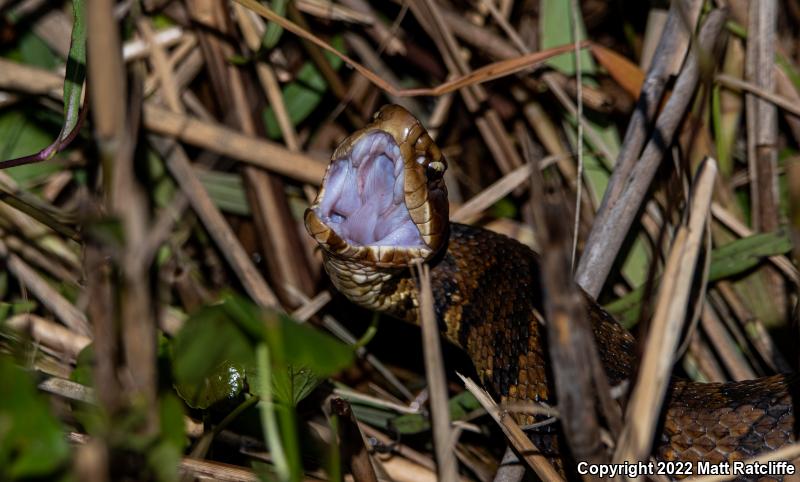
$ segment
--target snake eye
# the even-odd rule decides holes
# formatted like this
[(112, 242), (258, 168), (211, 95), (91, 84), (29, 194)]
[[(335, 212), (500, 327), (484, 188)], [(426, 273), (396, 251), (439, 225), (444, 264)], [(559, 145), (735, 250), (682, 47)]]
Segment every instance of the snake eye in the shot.
[(445, 173), (446, 167), (444, 163), (440, 161), (433, 161), (427, 165), (427, 174), (429, 178), (436, 178), (440, 177)]

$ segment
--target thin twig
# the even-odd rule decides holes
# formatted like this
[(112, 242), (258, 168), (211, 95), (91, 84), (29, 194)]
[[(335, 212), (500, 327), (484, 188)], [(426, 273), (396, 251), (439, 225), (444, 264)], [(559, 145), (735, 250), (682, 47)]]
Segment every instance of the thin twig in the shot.
[(583, 171), (584, 167), (583, 160), (583, 123), (581, 119), (583, 118), (583, 102), (581, 53), (579, 47), (579, 42), (580, 8), (577, 0), (571, 0), (572, 19), (571, 26), (575, 49), (574, 57), (575, 62), (577, 89), (576, 95), (577, 99), (577, 149), (578, 171), (576, 181), (575, 217), (574, 221), (572, 245), (570, 260), (570, 272), (574, 272), (577, 253), (580, 221)]
[(453, 433), (450, 427), (447, 387), (437, 321), (434, 312), (434, 304), (429, 267), (425, 265), (417, 265), (417, 274), (419, 282), (419, 317), (422, 330), (426, 378), (430, 395), (431, 418), (437, 462), (437, 471), (440, 480), (447, 482), (455, 482), (458, 478), (457, 463), (452, 446), (455, 442)]
[(483, 407), (492, 417), (502, 430), (517, 451), (540, 478), (549, 482), (556, 482), (564, 480), (534, 445), (512, 418), (500, 410), (487, 392), (478, 386), (474, 381), (459, 374), (468, 391), (473, 394)]

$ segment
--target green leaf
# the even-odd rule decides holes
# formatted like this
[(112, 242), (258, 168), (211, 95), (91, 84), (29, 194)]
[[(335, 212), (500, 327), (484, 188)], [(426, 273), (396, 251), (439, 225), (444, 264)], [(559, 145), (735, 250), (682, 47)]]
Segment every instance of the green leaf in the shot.
[(514, 218), (517, 214), (517, 210), (516, 206), (510, 199), (506, 198), (500, 198), (491, 208), (491, 213), (492, 217), (501, 218)]
[(273, 395), (276, 401), (292, 406), (296, 406), (300, 401), (306, 397), (318, 386), (321, 381), (320, 377), (312, 370), (304, 366), (299, 367), (289, 364), (283, 369), (279, 369), (274, 372), (272, 381), (273, 389)]
[(287, 366), (303, 367), (312, 371), (316, 378), (325, 378), (336, 373), (349, 366), (353, 363), (355, 354), (352, 348), (331, 336), (309, 326), (299, 324), (285, 316), (279, 315), (266, 319), (266, 340), (277, 363)]
[(252, 366), (254, 358), (252, 343), (222, 308), (218, 305), (202, 309), (188, 320), (175, 338), (173, 349), (173, 373), (177, 392), (191, 407), (204, 409), (216, 403), (237, 396), (245, 387), (247, 367)]
[[(30, 120), (29, 116), (25, 115), (24, 111), (14, 110), (0, 114), (0, 155), (0, 159), (16, 158), (42, 149), (48, 145), (52, 135)], [(21, 168), (28, 168), (32, 166), (20, 166), (7, 170), (18, 182), (23, 182), (32, 175), (25, 175), (26, 170)], [(52, 169), (55, 164), (49, 163), (48, 167)]]
[[(566, 0), (540, 0), (540, 16), (541, 50), (573, 43), (572, 26), (572, 3)], [(566, 53), (547, 60), (547, 64), (567, 75), (575, 75), (575, 53)], [(590, 75), (594, 74), (596, 70), (595, 64), (589, 53), (584, 48), (580, 53), (582, 73)], [(579, 23), (577, 29), (579, 40), (584, 40), (586, 36), (585, 29), (581, 16), (578, 15)]]
[(204, 186), (215, 205), (222, 210), (235, 214), (245, 216), (250, 215), (250, 209), (244, 189), (241, 177), (238, 173), (232, 173), (202, 169), (196, 169), (195, 171), (199, 179)]
[[(340, 390), (340, 395), (350, 403), (355, 417), (361, 421), (377, 427), (394, 430), (401, 434), (411, 435), (427, 431), (431, 429), (429, 417), (425, 413), (407, 414), (398, 414), (395, 410), (384, 405), (357, 398), (350, 398), (347, 390)], [(448, 400), (450, 420), (460, 420), (465, 418), (472, 412), (481, 408), (479, 403), (470, 392), (463, 392)]]
[(94, 361), (93, 343), (86, 346), (78, 355), (76, 362), (76, 366), (70, 374), (70, 379), (85, 386), (93, 386), (93, 370), (92, 366)]
[(791, 61), (781, 53), (776, 53), (776, 63), (787, 75), (796, 89), (800, 88), (800, 72), (796, 69)]
[(206, 408), (215, 403), (238, 395), (247, 385), (253, 394), (263, 391), (255, 374), (255, 345), (264, 340), (269, 349), (273, 374), (271, 381), (278, 401), (292, 406), (310, 393), (321, 380), (350, 365), (354, 358), (354, 350), (334, 338), (309, 326), (298, 324), (286, 316), (263, 310), (247, 299), (229, 294), (219, 303), (199, 310), (185, 324), (174, 340), (173, 353), (173, 371), (179, 395), (193, 408)]
[(789, 235), (784, 231), (776, 231), (776, 232), (756, 234), (727, 244), (713, 251), (709, 275), (709, 282), (733, 276), (746, 271), (758, 265), (764, 257), (785, 253), (791, 250), (792, 244)]
[(373, 426), (383, 428), (387, 428), (391, 427), (391, 421), (397, 418), (397, 412), (384, 408), (380, 408), (366, 405), (362, 405), (355, 401), (351, 401), (351, 407), (354, 415), (358, 420)]
[[(394, 418), (388, 423), (401, 434), (414, 434), (430, 430), (430, 421), (428, 416), (421, 414), (407, 414)], [(470, 413), (482, 407), (470, 392), (465, 391), (451, 398), (448, 403), (450, 416), (450, 420), (460, 420), (466, 417)]]
[(161, 395), (160, 404), (160, 413), (161, 437), (164, 441), (181, 449), (188, 445), (189, 441), (185, 434), (184, 415), (183, 407), (178, 399), (170, 393), (165, 393)]
[(160, 435), (159, 440), (154, 447), (150, 448), (147, 455), (148, 463), (159, 481), (166, 482), (178, 480), (178, 469), (183, 450), (189, 442), (185, 435), (183, 418), (184, 414), (180, 401), (169, 392), (161, 395), (160, 404)]
[(82, 88), (86, 73), (86, 0), (73, 0), (73, 26), (68, 61), (67, 59), (63, 93), (64, 105), (64, 114), (65, 120), (58, 142), (63, 142), (75, 128), (78, 122), (81, 105)]
[(73, 11), (74, 17), (69, 56), (67, 60), (63, 94), (64, 108), (64, 118), (61, 130), (57, 138), (47, 146), (35, 153), (16, 158), (9, 161), (18, 164), (24, 164), (35, 163), (52, 159), (57, 153), (65, 147), (76, 133), (81, 113), (81, 94), (86, 72), (86, 38), (85, 19), (86, 13), (85, 0), (73, 0)]
[[(266, 30), (262, 39), (262, 44), (265, 49), (272, 49), (278, 42), (283, 32), (283, 28), (273, 22), (269, 22), (267, 26)], [(271, 3), (271, 8), (275, 14), (284, 17), (286, 12), (287, 0), (273, 0)]]
[[(782, 254), (788, 252), (792, 246), (790, 237), (783, 230), (770, 233), (761, 233), (733, 241), (712, 251), (712, 254), (708, 278), (708, 283), (744, 273), (759, 264), (765, 257)], [(640, 286), (624, 296), (604, 307), (619, 320), (625, 327), (630, 327), (638, 320), (641, 307), (641, 302), (644, 292), (644, 287)]]
[(43, 477), (51, 474), (66, 462), (69, 454), (69, 448), (58, 421), (50, 411), (47, 402), (37, 391), (32, 379), (7, 356), (0, 356), (0, 387), (3, 387), (3, 394), (0, 398), (0, 479), (5, 480), (27, 477)]
[[(282, 90), (285, 106), (291, 122), (294, 127), (307, 118), (320, 103), (328, 87), (324, 78), (312, 62), (306, 62), (299, 71), (295, 81), (288, 83)], [(273, 108), (269, 107), (264, 110), (264, 121), (268, 136), (273, 139), (281, 139), (282, 135)], [(338, 70), (342, 64), (342, 60), (328, 52), (324, 52), (326, 58), (334, 70)], [(334, 36), (331, 40), (331, 45), (339, 51), (344, 53), (344, 41), (342, 36)]]
[(58, 65), (59, 61), (52, 51), (43, 40), (30, 30), (29, 30), (20, 37), (19, 44), (19, 57), (21, 62), (25, 64), (41, 68), (47, 70), (52, 70)]

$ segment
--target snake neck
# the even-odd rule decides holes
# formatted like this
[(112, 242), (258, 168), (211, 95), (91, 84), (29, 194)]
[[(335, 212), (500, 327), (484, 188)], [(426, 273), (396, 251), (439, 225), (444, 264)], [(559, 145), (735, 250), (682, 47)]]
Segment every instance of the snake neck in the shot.
[(416, 322), (416, 288), (408, 268), (382, 268), (356, 260), (344, 259), (324, 253), (324, 267), (335, 287), (350, 300), (358, 305), (372, 310), (382, 312), (412, 322)]
[[(498, 394), (511, 399), (527, 399), (542, 400), (548, 397), (544, 332), (536, 313), (542, 313), (543, 290), (538, 257), (527, 247), (504, 236), (478, 228), (452, 223), (446, 248), (430, 262), (434, 309), (440, 331), (450, 342), (464, 349), (473, 361), (482, 380)], [(358, 305), (418, 324), (417, 287), (409, 269), (377, 268), (356, 260), (347, 260), (326, 254), (325, 267), (337, 289)], [(596, 304), (589, 303), (589, 314), (597, 338), (609, 342), (601, 346), (601, 356), (613, 382), (617, 382), (629, 376), (632, 362), (632, 337)]]

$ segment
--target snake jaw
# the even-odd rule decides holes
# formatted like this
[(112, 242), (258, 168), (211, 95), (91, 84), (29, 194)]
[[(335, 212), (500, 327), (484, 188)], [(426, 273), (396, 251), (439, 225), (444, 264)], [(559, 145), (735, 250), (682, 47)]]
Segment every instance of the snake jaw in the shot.
[(305, 213), (306, 228), (325, 251), (335, 256), (381, 267), (404, 267), (416, 261), (428, 259), (445, 243), (448, 214), (447, 194), (442, 176), (447, 166), (441, 152), (416, 118), (399, 106), (386, 106), (377, 113), (373, 122), (344, 140), (334, 152), (317, 198)]

